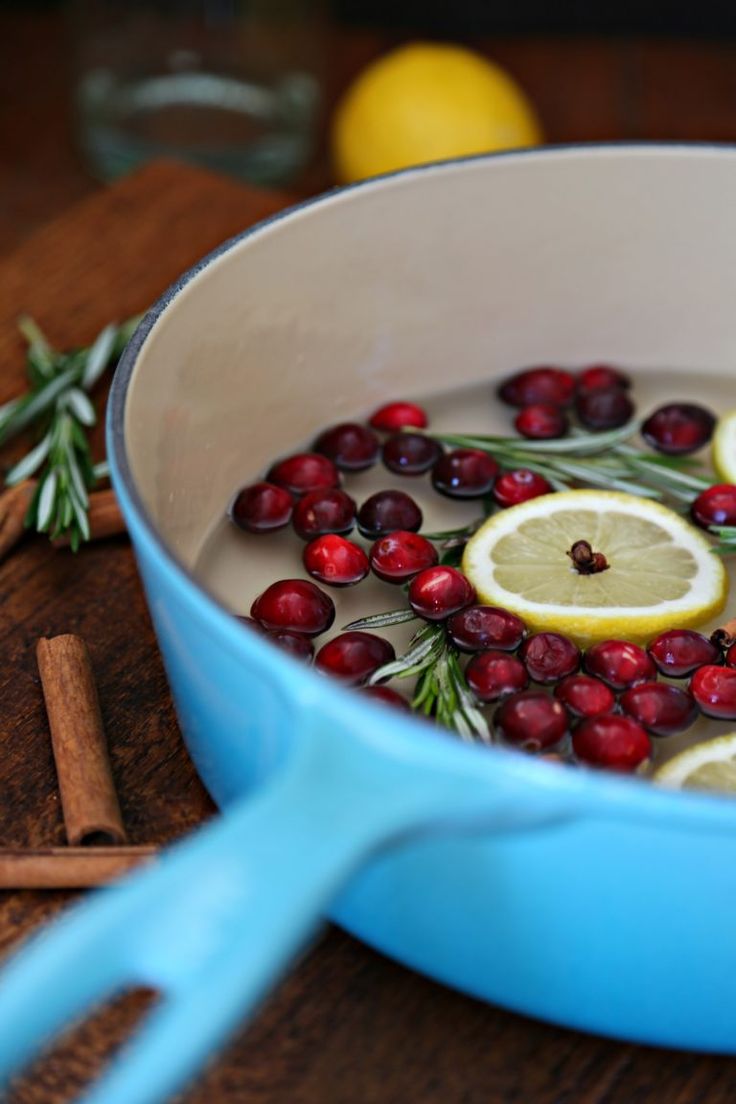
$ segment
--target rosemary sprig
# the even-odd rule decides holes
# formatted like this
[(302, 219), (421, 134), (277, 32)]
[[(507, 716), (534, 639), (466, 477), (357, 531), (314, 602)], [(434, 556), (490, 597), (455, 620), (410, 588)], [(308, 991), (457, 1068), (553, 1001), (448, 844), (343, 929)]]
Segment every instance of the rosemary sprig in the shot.
[(717, 555), (728, 555), (736, 553), (736, 526), (711, 526), (708, 531), (718, 538), (718, 543), (710, 550)]
[(139, 320), (136, 316), (120, 326), (107, 325), (90, 346), (64, 353), (54, 349), (33, 319), (26, 316), (20, 320), (19, 327), (27, 342), (26, 366), (30, 390), (0, 407), (0, 445), (32, 425), (39, 425), (41, 438), (5, 476), (6, 485), (13, 486), (35, 475), (39, 481), (26, 518), (26, 525), (49, 534), (52, 539), (67, 535), (72, 549), (76, 550), (81, 542), (89, 538), (88, 510), (89, 492), (99, 479), (107, 475), (107, 464), (93, 465), (87, 431), (97, 422), (96, 412), (87, 392), (93, 388), (109, 365), (119, 358)]

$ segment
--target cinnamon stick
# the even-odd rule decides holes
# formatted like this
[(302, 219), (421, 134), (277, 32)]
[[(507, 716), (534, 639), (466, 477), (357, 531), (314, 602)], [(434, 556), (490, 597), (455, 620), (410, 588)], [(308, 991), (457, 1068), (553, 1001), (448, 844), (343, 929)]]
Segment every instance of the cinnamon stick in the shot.
[(17, 889), (78, 889), (101, 885), (120, 877), (135, 867), (152, 860), (157, 855), (157, 848), (150, 846), (131, 847), (72, 847), (25, 850), (5, 848), (0, 850), (0, 890)]
[[(88, 516), (91, 541), (121, 534), (127, 531), (125, 522), (112, 489), (107, 489), (92, 493), (89, 497)], [(69, 539), (65, 535), (53, 541), (55, 548), (69, 547)]]
[(38, 641), (36, 653), (49, 722), (68, 842), (73, 846), (85, 843), (124, 844), (126, 837), (111, 771), (97, 693), (87, 647), (81, 638), (68, 634)]
[(0, 560), (4, 557), (19, 541), (26, 531), (24, 521), (36, 488), (36, 481), (29, 479), (4, 491), (0, 496)]

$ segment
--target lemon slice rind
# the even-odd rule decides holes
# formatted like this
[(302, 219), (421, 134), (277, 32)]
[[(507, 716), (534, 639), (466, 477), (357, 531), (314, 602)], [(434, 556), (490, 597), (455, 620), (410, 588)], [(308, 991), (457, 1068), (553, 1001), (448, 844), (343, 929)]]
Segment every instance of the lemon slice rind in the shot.
[(720, 480), (725, 483), (736, 483), (736, 409), (726, 413), (719, 418), (713, 438), (711, 449), (712, 464)]

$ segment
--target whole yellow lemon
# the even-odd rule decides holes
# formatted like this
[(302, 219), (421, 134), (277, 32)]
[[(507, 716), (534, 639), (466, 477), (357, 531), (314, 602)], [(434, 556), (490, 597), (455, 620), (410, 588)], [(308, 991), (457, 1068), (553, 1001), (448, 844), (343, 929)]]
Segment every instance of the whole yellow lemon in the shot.
[(481, 56), (463, 47), (419, 42), (405, 46), (378, 59), (360, 74), (339, 103), (332, 125), (332, 149), (336, 174), (344, 183), (413, 165), (482, 152), (539, 144), (542, 139), (541, 127), (530, 101), (509, 74)]

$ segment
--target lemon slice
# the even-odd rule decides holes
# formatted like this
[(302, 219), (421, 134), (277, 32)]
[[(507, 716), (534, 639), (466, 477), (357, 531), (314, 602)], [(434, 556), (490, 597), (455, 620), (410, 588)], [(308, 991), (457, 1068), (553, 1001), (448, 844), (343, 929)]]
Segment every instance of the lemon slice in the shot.
[[(680, 516), (660, 504), (623, 493), (589, 490), (581, 490), (544, 495), (491, 516), (467, 543), (462, 566), (482, 602), (505, 607), (523, 618), (532, 630), (555, 629), (583, 644), (614, 637), (645, 641), (668, 628), (697, 626), (724, 609), (729, 581), (721, 559), (712, 553), (707, 538)], [(594, 552), (602, 553), (609, 567), (592, 574), (580, 574), (567, 553), (577, 541), (587, 541)]]
[(696, 789), (714, 791), (736, 795), (736, 731), (707, 741), (686, 749), (668, 761), (655, 772), (654, 778), (656, 782), (669, 787), (680, 789)]
[(718, 476), (722, 482), (736, 484), (736, 410), (732, 410), (721, 417), (717, 424), (712, 443), (712, 462)]

